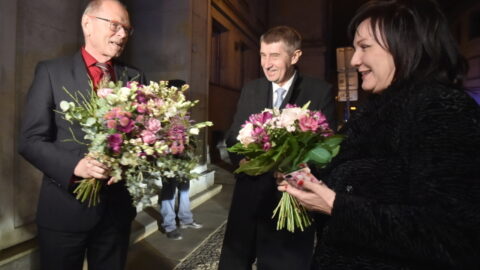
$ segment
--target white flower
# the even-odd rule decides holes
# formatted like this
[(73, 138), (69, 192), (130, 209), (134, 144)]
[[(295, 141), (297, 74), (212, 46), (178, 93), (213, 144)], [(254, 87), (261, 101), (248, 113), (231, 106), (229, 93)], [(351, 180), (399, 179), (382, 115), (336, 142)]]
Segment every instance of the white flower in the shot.
[(162, 183), (162, 179), (160, 178), (156, 178), (158, 179), (154, 180), (154, 184), (158, 187), (162, 187), (163, 186)]
[(164, 174), (167, 178), (171, 178), (175, 177), (175, 174), (171, 171), (168, 171), (164, 172)]
[(295, 130), (294, 126), (292, 130), (291, 126), (293, 126), (296, 120), (298, 120), (303, 116), (307, 115), (308, 113), (307, 111), (301, 108), (300, 108), (294, 107), (296, 108), (289, 108), (283, 109), (281, 113), (278, 118), (278, 122), (276, 124), (280, 127), (287, 128), (288, 131), (294, 131)]
[(109, 95), (105, 97), (105, 98), (110, 105), (114, 105), (119, 101), (119, 97), (115, 94), (114, 95), (113, 93)]
[(131, 91), (130, 89), (126, 87), (123, 87), (119, 89), (118, 93), (119, 99), (121, 102), (125, 102), (128, 101), (129, 97), (131, 93)]
[(252, 136), (253, 129), (253, 125), (250, 123), (246, 123), (243, 128), (239, 131), (239, 135), (237, 136), (237, 140), (238, 140), (245, 146), (246, 146), (251, 143), (255, 142), (255, 140)]
[(199, 129), (197, 128), (191, 128), (189, 131), (190, 134), (193, 135), (198, 135), (199, 133)]
[(63, 112), (65, 112), (69, 110), (70, 106), (69, 102), (63, 100), (63, 101), (60, 102), (60, 107)]

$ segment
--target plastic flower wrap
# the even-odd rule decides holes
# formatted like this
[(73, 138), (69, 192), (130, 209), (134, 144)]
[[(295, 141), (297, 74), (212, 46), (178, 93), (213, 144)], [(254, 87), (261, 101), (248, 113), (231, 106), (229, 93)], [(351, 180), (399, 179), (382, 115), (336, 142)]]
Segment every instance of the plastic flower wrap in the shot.
[[(287, 173), (300, 169), (304, 163), (321, 167), (325, 166), (338, 153), (343, 136), (334, 135), (327, 122), (325, 117), (321, 112), (308, 110), (309, 102), (302, 107), (287, 105), (285, 109), (266, 109), (260, 113), (251, 115), (242, 127), (237, 138), (239, 142), (227, 150), (247, 157), (248, 162), (241, 164), (235, 173), (245, 173), (249, 175), (260, 175), (272, 170)], [(277, 230), (285, 228), (293, 233), (297, 228), (301, 230), (311, 225), (311, 219), (306, 209), (302, 206), (288, 193), (284, 192), (280, 201), (271, 218), (278, 216), (277, 225)]]
[[(189, 110), (199, 101), (188, 101), (183, 93), (188, 89), (188, 85), (184, 85), (181, 89), (174, 87), (169, 87), (166, 81), (152, 82), (148, 85), (141, 85), (136, 82), (129, 82), (124, 86), (121, 82), (115, 83), (111, 82), (86, 97), (78, 92), (74, 96), (65, 89), (73, 101), (69, 102), (63, 100), (59, 105), (64, 118), (71, 123), (78, 122), (85, 134), (84, 138), (88, 145), (88, 155), (106, 165), (111, 169), (110, 175), (117, 181), (124, 180), (135, 204), (142, 208), (152, 204), (150, 198), (155, 195), (161, 185), (161, 178), (174, 178), (188, 180), (197, 177), (191, 171), (197, 164), (197, 159), (194, 153), (195, 147), (194, 136), (198, 134), (201, 128), (212, 125), (211, 122), (194, 123), (190, 118)], [(82, 179), (74, 191), (78, 199), (83, 202), (88, 199), (89, 206), (99, 203), (99, 192), (102, 186), (102, 180), (92, 179)], [(73, 140), (83, 143), (74, 137)]]

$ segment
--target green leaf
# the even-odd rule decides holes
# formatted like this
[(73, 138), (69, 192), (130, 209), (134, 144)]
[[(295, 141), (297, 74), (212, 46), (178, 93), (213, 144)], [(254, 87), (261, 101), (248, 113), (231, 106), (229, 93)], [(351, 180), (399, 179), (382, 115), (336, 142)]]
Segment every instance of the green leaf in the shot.
[(308, 109), (309, 105), (310, 105), (311, 101), (309, 101), (303, 105), (302, 108), (303, 109)]
[(235, 173), (241, 173), (241, 172), (245, 173), (249, 175), (260, 175), (269, 171), (274, 167), (275, 163), (274, 161), (266, 157), (262, 157), (264, 158), (257, 158), (249, 161), (239, 166), (234, 172)]
[(327, 145), (332, 149), (338, 145), (343, 141), (344, 137), (345, 136), (339, 135), (334, 135), (329, 137), (328, 137), (324, 139), (323, 143)]
[(89, 117), (86, 121), (84, 125), (88, 127), (92, 126), (96, 123), (96, 119), (92, 117)]
[(332, 154), (332, 157), (334, 157), (339, 153), (340, 149), (340, 145), (338, 145), (331, 150)]
[(254, 158), (260, 155), (265, 153), (265, 152), (258, 144), (252, 143), (250, 144), (246, 147), (240, 143), (238, 143), (227, 149), (230, 152), (235, 153), (246, 156), (250, 158)]
[(331, 152), (326, 149), (322, 147), (318, 146), (317, 146), (306, 154), (304, 162), (312, 161), (319, 164), (326, 164), (330, 162), (332, 157)]
[(280, 171), (284, 172), (288, 172), (292, 170), (292, 160), (293, 160), (297, 157), (299, 152), (300, 152), (300, 147), (295, 137), (289, 137), (282, 146), (282, 150), (283, 158), (280, 162), (278, 168)]

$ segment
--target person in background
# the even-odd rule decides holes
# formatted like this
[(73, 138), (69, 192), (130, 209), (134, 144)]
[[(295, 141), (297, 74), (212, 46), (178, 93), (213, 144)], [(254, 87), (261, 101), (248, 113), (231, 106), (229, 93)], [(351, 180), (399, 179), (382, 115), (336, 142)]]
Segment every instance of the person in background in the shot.
[[(257, 269), (274, 269), (278, 270), (309, 269), (312, 260), (314, 236), (315, 231), (313, 226), (302, 232), (291, 233), (285, 230), (276, 231), (276, 221), (271, 218), (273, 210), (280, 200), (281, 194), (276, 189), (275, 179), (272, 172), (257, 176), (249, 176), (245, 174), (236, 174), (236, 181), (218, 268), (222, 270), (251, 269), (256, 259)], [(326, 82), (303, 75), (295, 66), (302, 56), (301, 45), (301, 36), (294, 28), (286, 26), (278, 26), (269, 30), (260, 37), (260, 50), (261, 64), (265, 77), (249, 82), (242, 90), (232, 125), (226, 135), (226, 143), (229, 147), (238, 142), (236, 138), (242, 125), (248, 118), (252, 114), (261, 112), (264, 108), (283, 108), (288, 104), (295, 104), (301, 106), (310, 101), (309, 109), (322, 111), (329, 122), (332, 129), (336, 129), (334, 99), (330, 86)], [(235, 168), (241, 162), (245, 162), (242, 156), (230, 155)]]
[[(93, 0), (88, 3), (81, 20), (81, 24), (86, 44), (74, 55), (40, 62), (37, 66), (33, 82), (27, 96), (19, 140), (19, 153), (44, 174), (38, 203), (37, 216), (38, 241), (42, 270), (81, 270), (86, 255), (89, 270), (102, 269), (119, 270), (124, 268), (129, 241), (131, 223), (136, 214), (131, 197), (122, 181), (115, 184), (110, 184), (109, 168), (96, 160), (85, 156), (88, 147), (71, 141), (72, 135), (80, 139), (85, 136), (79, 125), (72, 125), (54, 110), (59, 110), (61, 100), (73, 101), (62, 88), (72, 91), (79, 91), (87, 97), (91, 90), (90, 83), (96, 88), (102, 80), (126, 81), (137, 80), (144, 82), (143, 74), (138, 70), (114, 59), (121, 54), (132, 31), (128, 13), (123, 4), (115, 0)], [(87, 202), (81, 203), (72, 192), (76, 186), (75, 181), (84, 178), (104, 179), (106, 185), (101, 191), (99, 205), (89, 207)]]
[[(199, 229), (203, 227), (202, 225), (194, 221), (190, 206), (189, 192), (190, 182), (189, 180), (184, 181), (180, 181), (176, 179), (168, 179), (162, 181), (162, 187), (160, 197), (160, 212), (163, 220), (161, 225), (166, 234), (167, 238), (174, 240), (181, 240), (182, 238), (181, 232), (177, 228), (176, 217), (178, 217), (181, 229), (191, 228), (195, 229)], [(186, 82), (182, 80), (174, 79), (176, 80), (169, 80), (169, 86), (173, 86), (179, 88), (181, 88)], [(175, 194), (178, 188), (178, 214), (176, 214), (175, 207)]]
[(294, 177), (285, 176), (304, 188), (298, 189), (284, 181), (277, 188), (296, 197), (302, 205), (313, 211), (322, 213), (322, 220), (318, 220), (318, 238), (315, 254), (315, 269), (480, 269), (480, 154), (480, 108), (459, 84), (466, 69), (465, 61), (460, 55), (445, 18), (436, 3), (431, 0), (388, 0), (368, 2), (361, 7), (352, 20), (349, 28), (355, 50), (351, 63), (362, 75), (362, 88), (371, 93), (367, 103), (350, 120), (341, 131), (346, 137), (337, 156), (326, 169), (317, 173), (322, 182), (312, 183), (318, 177), (307, 173)]

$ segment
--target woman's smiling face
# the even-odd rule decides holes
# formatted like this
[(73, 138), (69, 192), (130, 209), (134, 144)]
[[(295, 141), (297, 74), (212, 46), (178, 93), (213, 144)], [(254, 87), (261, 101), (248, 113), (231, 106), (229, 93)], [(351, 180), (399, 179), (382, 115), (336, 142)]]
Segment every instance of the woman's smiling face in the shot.
[[(351, 65), (356, 67), (360, 73), (362, 78), (362, 89), (366, 91), (370, 91), (374, 93), (380, 92), (387, 88), (391, 83), (395, 74), (395, 66), (393, 57), (387, 49), (385, 44), (381, 44), (376, 40), (370, 23), (370, 19), (365, 20), (359, 25), (355, 34), (354, 43), (355, 52), (351, 60)], [(379, 37), (379, 41), (382, 42), (382, 35), (377, 28), (375, 31), (377, 31), (377, 37)]]

